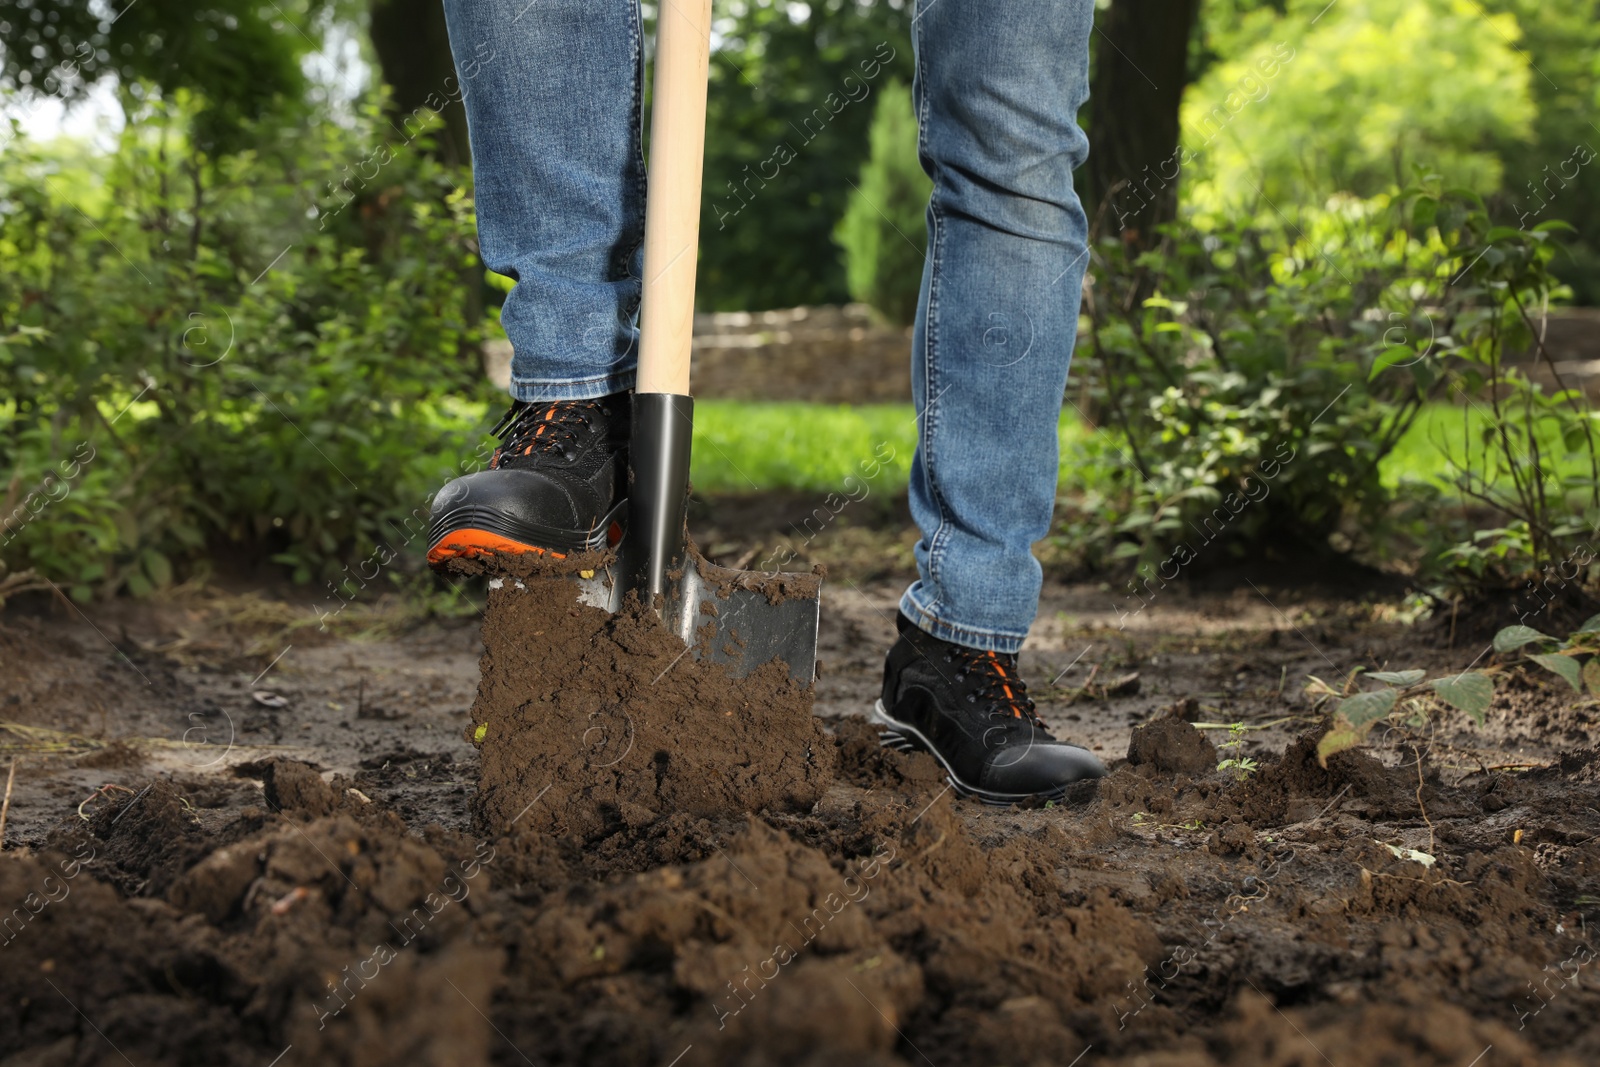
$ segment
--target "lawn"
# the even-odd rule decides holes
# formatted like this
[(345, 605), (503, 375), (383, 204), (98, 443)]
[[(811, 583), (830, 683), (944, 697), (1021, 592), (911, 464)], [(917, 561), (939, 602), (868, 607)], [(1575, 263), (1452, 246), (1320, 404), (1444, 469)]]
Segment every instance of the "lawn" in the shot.
[[(1469, 457), (1476, 475), (1482, 468), (1483, 431), (1491, 422), (1491, 412), (1480, 401), (1467, 406), (1436, 404), (1425, 409), (1379, 468), (1385, 485), (1393, 489), (1407, 481), (1430, 481), (1447, 488), (1453, 486), (1457, 471), (1451, 460), (1459, 463)], [(1589, 476), (1591, 472), (1586, 451), (1570, 452), (1563, 446), (1555, 420), (1545, 419), (1535, 423), (1543, 463), (1553, 465), (1562, 474)], [(1526, 442), (1513, 444), (1525, 455)]]
[[(889, 453), (895, 457), (877, 477), (891, 480), (893, 489), (905, 486), (917, 433), (911, 405), (858, 406), (701, 400), (697, 402), (692, 476), (695, 485), (701, 492), (737, 492), (789, 487), (830, 491), (839, 489), (847, 477), (860, 473), (860, 464)], [(1381, 466), (1383, 482), (1392, 489), (1408, 481), (1430, 481), (1445, 487), (1452, 485), (1453, 468), (1446, 454), (1460, 458), (1469, 442), (1477, 449), (1486, 415), (1475, 408), (1441, 404), (1426, 409)], [(1060, 422), (1063, 489), (1083, 486), (1086, 472), (1073, 461), (1071, 445), (1098, 431), (1086, 431), (1077, 413), (1068, 410)], [(1588, 473), (1586, 457), (1566, 453), (1553, 429), (1539, 436), (1547, 459), (1574, 473)]]
[[(702, 399), (696, 401), (692, 481), (699, 492), (732, 493), (788, 488), (836, 491), (852, 476), (873, 478), (876, 485), (898, 491), (906, 485), (917, 430), (911, 404), (862, 406)], [(1393, 489), (1408, 481), (1429, 481), (1449, 488), (1454, 469), (1448, 457), (1462, 458), (1468, 445), (1478, 450), (1487, 411), (1440, 403), (1426, 409), (1379, 468), (1385, 485)], [(1083, 451), (1073, 447), (1107, 431), (1086, 430), (1078, 414), (1068, 408), (1059, 423), (1062, 489), (1084, 488), (1095, 477), (1083, 466)], [(1546, 462), (1555, 462), (1563, 473), (1589, 474), (1586, 455), (1564, 451), (1552, 422), (1539, 436)], [(463, 427), (486, 421), (492, 414), (487, 406), (475, 401), (451, 401), (433, 415), (437, 421)], [(154, 402), (144, 401), (130, 406), (128, 414), (136, 420), (160, 415)], [(1100, 455), (1113, 456), (1118, 443), (1112, 434), (1111, 449), (1096, 450)]]
[[(831, 491), (840, 489), (847, 477), (865, 474), (876, 460), (892, 455), (877, 475), (897, 491), (905, 486), (918, 431), (911, 404), (855, 406), (701, 400), (696, 403), (692, 480), (701, 492), (735, 492), (788, 487)], [(1063, 449), (1086, 434), (1080, 420), (1064, 417), (1059, 428)]]

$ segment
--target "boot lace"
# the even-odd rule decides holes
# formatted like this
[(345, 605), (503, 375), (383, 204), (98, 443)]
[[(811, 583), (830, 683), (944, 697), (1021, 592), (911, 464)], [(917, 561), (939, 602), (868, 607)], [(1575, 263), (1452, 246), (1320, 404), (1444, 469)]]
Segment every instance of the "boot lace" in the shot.
[(1045, 725), (1036, 712), (1034, 702), (1027, 694), (1026, 684), (1017, 672), (1017, 656), (954, 646), (945, 655), (944, 660), (957, 666), (955, 681), (967, 683), (966, 700), (973, 704), (986, 703), (986, 712), (993, 718), (1011, 718), (1024, 719), (1041, 728)]
[(535, 453), (558, 454), (570, 460), (581, 431), (591, 427), (596, 416), (609, 414), (608, 409), (598, 400), (558, 401), (542, 405), (517, 400), (490, 433), (503, 442), (495, 454), (495, 462), (503, 454), (508, 456), (531, 455)]

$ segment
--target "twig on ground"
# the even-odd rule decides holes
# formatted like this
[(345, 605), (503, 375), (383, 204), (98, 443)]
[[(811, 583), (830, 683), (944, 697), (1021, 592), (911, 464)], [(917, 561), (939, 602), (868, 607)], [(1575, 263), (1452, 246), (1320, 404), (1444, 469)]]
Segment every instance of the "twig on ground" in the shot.
[(1418, 784), (1415, 796), (1423, 819), (1429, 830), (1429, 844), (1428, 853), (1433, 853), (1435, 849), (1435, 834), (1434, 827), (1428, 815), (1422, 796), (1424, 781), (1422, 769), (1422, 757), (1420, 751), (1413, 744), (1413, 750), (1417, 757), (1416, 762), (1416, 767), (1418, 779)]
[(1358, 868), (1363, 872), (1364, 876), (1372, 878), (1387, 878), (1397, 880), (1409, 881), (1431, 887), (1446, 885), (1458, 887), (1469, 887), (1476, 883), (1468, 881), (1460, 881), (1443, 877), (1433, 880), (1370, 870), (1359, 864)]
[(1347, 783), (1326, 807), (1315, 817), (1309, 821), (1314, 822), (1326, 815), (1333, 809), (1350, 789), (1353, 783)]
[(1227, 730), (1238, 729), (1243, 731), (1267, 729), (1301, 719), (1309, 720), (1315, 717), (1301, 716), (1286, 716), (1266, 722), (1255, 724), (1209, 722), (1195, 722), (1190, 724), (1193, 728), (1201, 730)]
[(13, 789), (17, 763), (17, 757), (13, 756), (10, 763), (3, 800), (0, 800), (0, 849), (4, 848), (5, 831)]
[(1554, 765), (1550, 763), (1505, 763), (1490, 765), (1485, 765), (1480, 762), (1477, 768), (1469, 769), (1459, 765), (1445, 764), (1441, 765), (1451, 769), (1468, 769), (1471, 774), (1507, 770), (1534, 769), (1544, 769)]
[(939, 838), (915, 857), (915, 861), (919, 861), (925, 858), (945, 843), (948, 834), (948, 830), (940, 833)]
[(98, 797), (109, 798), (113, 790), (119, 790), (132, 795), (136, 795), (135, 791), (128, 787), (113, 783), (108, 783), (93, 792), (79, 804), (77, 810), (80, 817), (86, 821), (90, 821), (92, 817), (83, 810), (85, 806)]

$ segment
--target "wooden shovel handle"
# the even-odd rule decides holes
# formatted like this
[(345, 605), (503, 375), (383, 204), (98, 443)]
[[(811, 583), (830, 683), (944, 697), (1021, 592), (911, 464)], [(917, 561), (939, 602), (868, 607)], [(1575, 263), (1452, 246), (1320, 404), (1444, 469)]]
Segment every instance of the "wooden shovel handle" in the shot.
[(645, 223), (644, 265), (637, 392), (687, 395), (689, 384), (707, 94), (711, 0), (663, 0), (659, 5)]

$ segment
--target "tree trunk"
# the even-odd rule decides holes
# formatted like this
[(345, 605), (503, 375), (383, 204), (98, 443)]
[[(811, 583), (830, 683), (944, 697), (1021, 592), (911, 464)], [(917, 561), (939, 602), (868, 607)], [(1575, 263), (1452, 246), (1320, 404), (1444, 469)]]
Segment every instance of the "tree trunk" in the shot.
[(1179, 107), (1188, 77), (1188, 51), (1199, 10), (1199, 0), (1116, 0), (1096, 18), (1095, 49), (1087, 132), (1091, 147), (1088, 160), (1085, 205), (1096, 233), (1120, 232), (1126, 243), (1145, 248), (1154, 242), (1154, 227), (1176, 217), (1179, 158)]
[(410, 134), (430, 111), (436, 111), (445, 122), (437, 136), (437, 154), (442, 161), (453, 164), (471, 163), (467, 121), (449, 43), (442, 0), (372, 0), (370, 34), (385, 83), (391, 88), (393, 119)]

